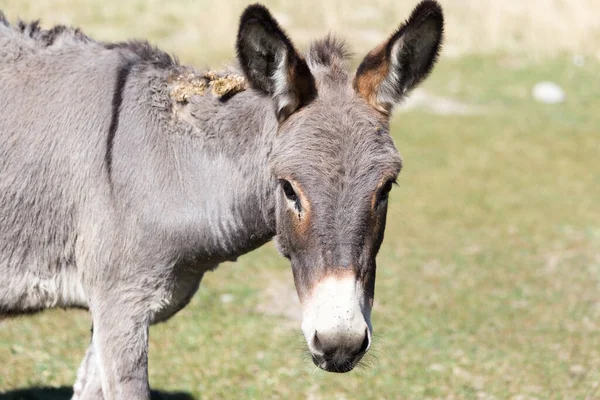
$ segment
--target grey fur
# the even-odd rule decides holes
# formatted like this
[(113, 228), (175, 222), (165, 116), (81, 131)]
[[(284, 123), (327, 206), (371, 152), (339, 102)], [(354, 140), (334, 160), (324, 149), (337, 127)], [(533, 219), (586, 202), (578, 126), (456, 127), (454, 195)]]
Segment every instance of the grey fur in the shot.
[[(402, 164), (388, 132), (387, 121), (353, 90), (344, 43), (331, 38), (315, 43), (305, 58), (318, 94), (300, 100), (280, 124), (272, 98), (262, 90), (247, 90), (223, 99), (206, 92), (180, 104), (170, 96), (174, 76), (199, 72), (179, 64), (177, 60), (143, 42), (106, 44), (94, 41), (76, 29), (59, 27), (43, 31), (37, 22), (10, 27), (0, 11), (0, 241), (0, 315), (20, 314), (55, 307), (89, 308), (93, 323), (92, 341), (79, 370), (74, 398), (145, 399), (149, 397), (147, 370), (148, 326), (171, 317), (191, 300), (205, 272), (260, 246), (276, 235), (279, 250), (291, 260), (300, 298), (323, 275), (344, 269), (354, 270), (372, 299), (376, 254), (383, 238), (386, 205), (379, 188), (380, 179), (395, 179)], [(302, 188), (304, 202), (311, 205), (309, 229), (299, 237), (279, 179), (291, 179)], [(376, 195), (378, 209), (370, 209)]]

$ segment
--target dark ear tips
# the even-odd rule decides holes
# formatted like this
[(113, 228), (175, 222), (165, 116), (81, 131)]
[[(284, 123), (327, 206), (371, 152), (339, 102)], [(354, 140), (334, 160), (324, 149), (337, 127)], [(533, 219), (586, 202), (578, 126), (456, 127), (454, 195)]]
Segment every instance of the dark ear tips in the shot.
[(444, 23), (443, 10), (440, 4), (434, 0), (422, 0), (415, 8), (405, 23), (401, 25), (401, 26), (390, 41), (390, 46), (396, 40), (394, 40), (403, 34), (409, 26), (413, 32), (414, 31), (425, 29), (427, 24), (430, 26), (428, 30), (436, 33), (436, 42), (435, 46), (436, 54), (436, 58), (440, 50), (443, 41), (444, 27)]
[(408, 20), (410, 21), (421, 16), (438, 16), (443, 20), (443, 11), (441, 5), (437, 1), (433, 0), (424, 0), (419, 3), (411, 13), (411, 15)]
[[(441, 6), (437, 1), (431, 0), (425, 0), (418, 4), (405, 24), (400, 30), (405, 37), (408, 45), (414, 50), (410, 57), (405, 57), (403, 68), (408, 68), (409, 72), (403, 82), (405, 89), (409, 90), (428, 77), (439, 57), (443, 41), (444, 25), (443, 11)], [(406, 60), (410, 58), (410, 63)]]
[(423, 0), (414, 8), (409, 17), (388, 40), (370, 52), (358, 68), (354, 83), (355, 89), (375, 108), (385, 114), (389, 113), (395, 104), (399, 103), (409, 90), (415, 87), (429, 75), (439, 56), (443, 39), (443, 30), (444, 22), (442, 6), (436, 0)]
[(402, 25), (405, 26), (413, 24), (417, 26), (424, 21), (432, 21), (436, 22), (436, 26), (443, 30), (443, 10), (441, 5), (437, 1), (433, 0), (423, 0), (414, 8), (406, 22)]
[(274, 62), (281, 50), (293, 51), (293, 46), (282, 29), (266, 7), (260, 4), (254, 4), (247, 7), (240, 18), (239, 28), (236, 43), (237, 56), (240, 66), (252, 87), (266, 94), (273, 94), (273, 88), (268, 76), (273, 73)]
[[(266, 7), (264, 5), (256, 3), (249, 6), (244, 10), (240, 18), (239, 27), (236, 44), (238, 55), (240, 54), (241, 46), (246, 42), (256, 39), (262, 40), (271, 37), (281, 42), (285, 46), (288, 51), (293, 50), (293, 46), (290, 40)], [(250, 36), (258, 33), (252, 31), (255, 29), (260, 32), (260, 38), (254, 38)], [(260, 45), (264, 45), (264, 43), (257, 43)]]
[(268, 9), (263, 5), (259, 3), (255, 3), (250, 5), (246, 7), (241, 16), (240, 21), (240, 25), (247, 21), (251, 19), (264, 20), (269, 20), (274, 21)]
[(298, 54), (290, 40), (265, 6), (258, 4), (254, 4), (247, 7), (242, 14), (236, 42), (237, 57), (241, 68), (251, 87), (266, 95), (273, 96), (277, 118), (281, 122), (303, 105), (310, 101), (316, 92), (314, 80), (305, 60)]
[(240, 18), (239, 26), (240, 28), (238, 34), (238, 44), (240, 39), (240, 35), (244, 30), (244, 28), (250, 25), (254, 25), (261, 26), (268, 33), (276, 33), (285, 35), (277, 22), (273, 17), (268, 9), (264, 5), (256, 3), (249, 6), (244, 10)]

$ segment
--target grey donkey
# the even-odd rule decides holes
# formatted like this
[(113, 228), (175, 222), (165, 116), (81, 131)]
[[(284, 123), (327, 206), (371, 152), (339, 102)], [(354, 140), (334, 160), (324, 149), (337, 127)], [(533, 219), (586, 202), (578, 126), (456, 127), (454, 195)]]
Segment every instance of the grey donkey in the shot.
[(367, 54), (355, 73), (349, 71), (349, 55), (343, 42), (331, 36), (312, 43), (306, 53), (301, 55), (265, 7), (251, 4), (242, 14), (236, 44), (238, 69), (210, 73), (183, 66), (167, 54), (143, 42), (108, 44), (95, 41), (76, 29), (60, 26), (44, 31), (37, 23), (10, 25), (0, 12), (0, 315), (9, 316), (55, 307), (90, 309), (93, 338), (78, 372), (74, 399), (148, 399), (148, 326), (168, 319), (185, 306), (197, 290), (204, 273), (273, 239), (280, 253), (290, 261), (303, 313), (302, 330), (316, 366), (330, 372), (350, 372), (372, 344), (370, 316), (374, 297), (376, 257), (384, 236), (388, 195), (403, 165), (389, 133), (389, 117), (395, 105), (430, 73), (440, 50), (443, 33), (443, 14), (438, 2), (427, 0), (418, 4), (410, 16), (387, 40)]

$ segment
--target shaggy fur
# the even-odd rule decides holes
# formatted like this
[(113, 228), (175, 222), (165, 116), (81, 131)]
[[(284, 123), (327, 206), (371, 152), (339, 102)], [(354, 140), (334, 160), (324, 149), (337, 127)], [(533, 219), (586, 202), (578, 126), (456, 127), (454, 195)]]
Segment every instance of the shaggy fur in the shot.
[[(92, 341), (79, 370), (74, 390), (77, 399), (147, 399), (149, 395), (147, 370), (148, 326), (169, 318), (186, 305), (196, 291), (205, 272), (258, 247), (275, 236), (279, 251), (290, 259), (298, 293), (303, 303), (315, 285), (328, 276), (355, 276), (360, 291), (360, 308), (368, 325), (374, 293), (375, 257), (383, 238), (389, 187), (401, 169), (401, 160), (388, 133), (388, 119), (368, 103), (373, 94), (353, 89), (346, 44), (332, 37), (313, 43), (307, 55), (300, 55), (265, 7), (254, 5), (243, 12), (237, 42), (237, 54), (244, 78), (228, 72), (214, 76), (179, 64), (176, 59), (144, 42), (105, 44), (85, 36), (80, 30), (60, 26), (44, 31), (37, 22), (11, 26), (0, 12), (0, 187), (0, 316), (24, 313), (55, 307), (78, 307), (90, 309), (93, 323)], [(381, 75), (368, 72), (371, 80), (383, 82), (418, 82), (401, 78), (407, 64), (418, 77), (427, 74), (437, 52), (418, 40), (442, 34), (436, 19), (423, 14), (411, 19), (394, 37), (408, 35), (412, 51), (400, 50), (398, 70), (375, 68)], [(325, 370), (343, 372), (353, 368), (370, 344), (370, 331), (351, 338), (342, 332), (327, 344), (336, 350), (334, 359), (322, 351), (315, 360)]]

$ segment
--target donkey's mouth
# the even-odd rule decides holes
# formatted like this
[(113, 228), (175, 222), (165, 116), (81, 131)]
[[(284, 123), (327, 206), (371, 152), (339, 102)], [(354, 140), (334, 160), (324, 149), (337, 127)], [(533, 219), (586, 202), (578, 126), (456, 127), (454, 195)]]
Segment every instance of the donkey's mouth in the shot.
[(334, 359), (327, 361), (324, 356), (316, 355), (312, 355), (312, 358), (315, 365), (321, 369), (328, 372), (341, 373), (345, 373), (351, 371), (358, 363), (362, 357), (362, 355), (353, 360), (336, 360)]
[(332, 351), (319, 354), (320, 353), (312, 353), (312, 359), (316, 366), (328, 372), (343, 373), (351, 371), (360, 361), (366, 353), (367, 347), (363, 344), (362, 348), (358, 352), (354, 352), (348, 349), (341, 348), (336, 351)]

